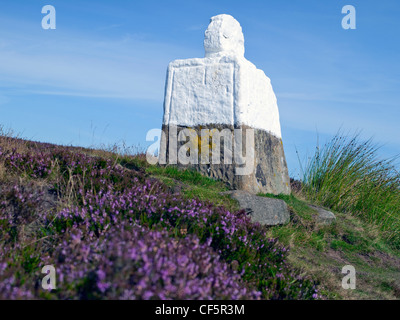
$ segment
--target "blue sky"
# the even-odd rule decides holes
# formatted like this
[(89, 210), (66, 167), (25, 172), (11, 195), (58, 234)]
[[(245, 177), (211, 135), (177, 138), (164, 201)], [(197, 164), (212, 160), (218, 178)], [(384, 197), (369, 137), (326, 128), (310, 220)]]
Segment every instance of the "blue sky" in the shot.
[[(0, 124), (13, 129), (29, 139), (69, 145), (96, 146), (123, 142), (144, 148), (151, 143), (145, 141), (147, 131), (161, 126), (166, 68), (171, 60), (204, 56), (203, 37), (211, 16), (223, 13), (231, 14), (241, 23), (245, 38), (245, 57), (269, 76), (278, 101), (285, 151), (291, 176), (299, 175), (296, 147), (302, 159), (313, 153), (318, 135), (321, 143), (332, 137), (341, 127), (343, 131), (361, 130), (364, 138), (374, 137), (374, 141), (385, 145), (381, 150), (382, 157), (390, 157), (400, 153), (399, 119), (400, 75), (400, 1), (333, 0), (193, 1), (116, 1), (2, 0), (0, 14)], [(342, 7), (349, 3), (356, 8), (357, 30), (345, 30), (341, 27)], [(45, 30), (41, 28), (42, 7), (49, 4), (56, 8), (56, 30)]]

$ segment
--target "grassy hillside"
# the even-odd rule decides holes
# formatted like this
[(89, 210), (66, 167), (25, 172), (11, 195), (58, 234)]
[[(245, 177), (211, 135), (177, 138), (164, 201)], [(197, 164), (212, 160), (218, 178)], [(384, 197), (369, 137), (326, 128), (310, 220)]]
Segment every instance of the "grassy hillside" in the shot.
[[(3, 246), (0, 250), (0, 298), (73, 299), (275, 299), (395, 299), (400, 297), (400, 253), (396, 243), (379, 222), (362, 216), (359, 212), (346, 211), (336, 212), (337, 222), (330, 226), (318, 225), (313, 217), (317, 213), (305, 205), (310, 202), (328, 205), (311, 196), (310, 184), (295, 189), (291, 196), (277, 196), (287, 202), (291, 211), (291, 221), (288, 225), (266, 228), (252, 223), (244, 211), (240, 211), (236, 201), (221, 193), (227, 190), (224, 184), (204, 177), (195, 172), (148, 165), (143, 155), (132, 155), (108, 151), (57, 146), (17, 139), (3, 133), (0, 139), (0, 240)], [(57, 289), (48, 292), (41, 288), (41, 267), (50, 264), (54, 265), (58, 276)], [(357, 270), (357, 290), (341, 289), (341, 267), (352, 264)]]
[[(290, 265), (287, 260), (287, 249), (275, 239), (267, 238), (266, 229), (252, 223), (244, 211), (237, 210), (232, 200), (216, 195), (225, 188), (220, 184), (193, 173), (147, 166), (142, 156), (124, 156), (99, 150), (64, 147), (27, 141), (2, 135), (0, 139), (0, 277), (0, 299), (23, 299), (27, 298), (46, 299), (317, 299), (321, 297), (317, 288), (317, 282)], [(43, 290), (41, 268), (46, 265), (54, 265), (58, 282), (54, 291)], [(170, 178), (181, 182), (172, 184)]]
[[(326, 226), (315, 223), (317, 212), (307, 205), (313, 203), (308, 197), (304, 189), (299, 189), (299, 181), (293, 181), (293, 193), (289, 196), (276, 196), (268, 194), (259, 194), (264, 196), (282, 199), (287, 203), (291, 212), (290, 224), (267, 228), (266, 235), (270, 238), (275, 238), (288, 249), (287, 258), (293, 268), (299, 270), (301, 274), (310, 276), (319, 282), (320, 293), (327, 299), (400, 299), (400, 252), (393, 241), (387, 238), (380, 228), (379, 221), (375, 223), (357, 214), (337, 212), (331, 209), (336, 215), (336, 223)], [(233, 210), (238, 209), (236, 201), (227, 196), (220, 196), (226, 190), (224, 185), (190, 171), (179, 171), (174, 168), (163, 168), (150, 166), (146, 169), (155, 177), (162, 180), (172, 188), (178, 189), (188, 198), (193, 197), (193, 193), (203, 199), (209, 199)], [(357, 285), (355, 290), (346, 290), (341, 287), (343, 275), (341, 271), (344, 265), (352, 265), (356, 268)]]
[[(270, 228), (267, 233), (269, 237), (277, 237), (281, 243), (290, 248), (288, 259), (291, 264), (319, 281), (323, 285), (322, 294), (329, 299), (400, 299), (400, 251), (387, 240), (377, 224), (370, 223), (359, 217), (347, 213), (334, 212), (336, 216), (336, 222), (328, 226), (318, 224), (313, 217), (318, 213), (304, 204), (308, 203), (300, 192), (290, 196), (276, 196), (282, 199), (289, 205), (291, 212), (291, 222), (284, 226)], [(341, 287), (343, 275), (341, 271), (344, 265), (351, 265), (355, 267), (356, 273), (356, 290), (346, 290)], [(264, 196), (277, 197), (271, 195)]]

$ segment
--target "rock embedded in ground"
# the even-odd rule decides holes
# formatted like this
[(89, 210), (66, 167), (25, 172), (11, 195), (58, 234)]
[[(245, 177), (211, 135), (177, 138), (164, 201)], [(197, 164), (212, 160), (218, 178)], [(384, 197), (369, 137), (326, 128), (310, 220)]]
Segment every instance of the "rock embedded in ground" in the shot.
[(309, 205), (309, 207), (317, 211), (318, 212), (318, 216), (316, 220), (318, 224), (319, 223), (325, 225), (329, 225), (334, 222), (336, 221), (336, 217), (332, 212), (325, 209), (324, 208), (312, 205)]
[(250, 213), (251, 218), (253, 222), (257, 222), (262, 225), (271, 226), (285, 224), (289, 222), (290, 218), (290, 213), (289, 209), (287, 205), (283, 200), (272, 198), (257, 196), (248, 192), (240, 190), (235, 190), (227, 192), (235, 199), (239, 202), (240, 207)]
[[(160, 164), (183, 166), (192, 168), (208, 176), (224, 181), (233, 189), (245, 190), (252, 193), (290, 194), (290, 182), (283, 148), (277, 100), (268, 77), (252, 63), (244, 57), (244, 39), (241, 26), (232, 16), (224, 14), (212, 17), (204, 37), (205, 58), (199, 58), (173, 61), (169, 65), (167, 73), (164, 104), (164, 111), (159, 161)], [(197, 134), (193, 138), (186, 134), (185, 129), (193, 130)], [(202, 130), (210, 130), (210, 134), (204, 134), (205, 140), (199, 141)], [(208, 155), (214, 152), (219, 161)], [(216, 138), (215, 130), (222, 134)], [(184, 146), (188, 147), (186, 151), (180, 152)], [(228, 131), (227, 135), (223, 135), (222, 131)], [(185, 158), (188, 153), (191, 157)], [(238, 135), (242, 140), (238, 141)]]

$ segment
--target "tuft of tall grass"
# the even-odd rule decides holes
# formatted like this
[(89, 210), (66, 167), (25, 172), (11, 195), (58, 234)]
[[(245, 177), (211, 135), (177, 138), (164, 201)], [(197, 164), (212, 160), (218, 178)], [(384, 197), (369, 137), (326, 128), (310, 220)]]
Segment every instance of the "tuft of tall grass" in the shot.
[(303, 173), (303, 184), (302, 193), (311, 201), (339, 212), (348, 213), (359, 216), (369, 222), (377, 225), (387, 240), (396, 247), (400, 247), (400, 174), (396, 169), (395, 158), (381, 160), (378, 155), (379, 146), (373, 143), (372, 139), (361, 140), (358, 133), (351, 136), (344, 136), (340, 132), (321, 148), (317, 147), (315, 153), (306, 164)]

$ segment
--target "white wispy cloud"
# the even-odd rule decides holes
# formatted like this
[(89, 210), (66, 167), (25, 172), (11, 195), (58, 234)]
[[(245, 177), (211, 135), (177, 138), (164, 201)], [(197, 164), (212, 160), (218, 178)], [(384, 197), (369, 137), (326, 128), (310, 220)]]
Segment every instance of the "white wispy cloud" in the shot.
[[(166, 69), (169, 62), (185, 53), (187, 49), (165, 43), (147, 41), (140, 39), (129, 33), (122, 34), (116, 38), (93, 38), (89, 34), (55, 30), (37, 30), (37, 26), (22, 23), (19, 30), (1, 28), (0, 35), (0, 84), (3, 88), (8, 87), (31, 93), (61, 95), (71, 95), (91, 97), (106, 97), (128, 99), (142, 99), (162, 101), (163, 97)], [(115, 29), (119, 25), (110, 26)]]

